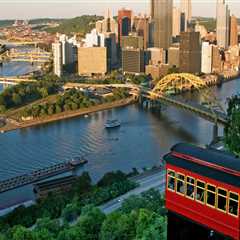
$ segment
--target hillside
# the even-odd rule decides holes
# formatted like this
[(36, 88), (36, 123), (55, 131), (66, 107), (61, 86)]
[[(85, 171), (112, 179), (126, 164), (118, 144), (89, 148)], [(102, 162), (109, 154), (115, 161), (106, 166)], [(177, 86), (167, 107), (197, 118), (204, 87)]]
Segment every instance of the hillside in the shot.
[(56, 32), (68, 34), (74, 33), (78, 33), (81, 35), (85, 35), (88, 31), (89, 33), (91, 29), (94, 28), (96, 21), (103, 19), (104, 18), (99, 16), (93, 15), (82, 15), (84, 16), (76, 17), (77, 18), (63, 20), (63, 21), (58, 27), (52, 28), (48, 28), (47, 31), (51, 33), (56, 33)]
[(198, 17), (195, 18), (200, 24), (201, 25), (205, 26), (208, 31), (210, 32), (215, 31), (216, 27), (216, 19), (214, 18)]

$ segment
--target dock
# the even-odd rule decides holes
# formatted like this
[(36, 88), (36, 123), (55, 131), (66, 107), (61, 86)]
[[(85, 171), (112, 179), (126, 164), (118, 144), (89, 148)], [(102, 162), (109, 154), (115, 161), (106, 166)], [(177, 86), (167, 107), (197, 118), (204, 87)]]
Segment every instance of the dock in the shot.
[(69, 162), (64, 162), (58, 164), (31, 172), (31, 173), (18, 176), (2, 181), (0, 181), (0, 193), (2, 193), (11, 190), (30, 184), (37, 183), (37, 182), (45, 179), (51, 177), (70, 171), (74, 169), (75, 167)]

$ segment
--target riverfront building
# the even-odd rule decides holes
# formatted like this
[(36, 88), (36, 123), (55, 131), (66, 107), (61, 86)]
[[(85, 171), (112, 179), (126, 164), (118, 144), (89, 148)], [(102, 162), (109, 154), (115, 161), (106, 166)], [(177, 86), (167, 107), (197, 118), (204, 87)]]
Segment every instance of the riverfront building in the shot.
[(212, 56), (213, 52), (212, 48), (213, 50), (213, 45), (209, 44), (209, 42), (203, 42), (202, 45), (202, 50), (201, 67), (201, 72), (205, 73), (206, 74), (210, 74), (212, 71), (212, 60), (213, 62)]
[(179, 45), (175, 45), (177, 46), (173, 46), (169, 48), (168, 53), (168, 63), (170, 67), (174, 67), (179, 68), (180, 64), (180, 50)]
[(131, 48), (126, 48), (122, 50), (122, 68), (124, 73), (137, 74), (144, 73), (145, 71), (145, 65), (144, 50)]
[(79, 48), (78, 49), (78, 71), (79, 75), (84, 75), (88, 76), (95, 75), (103, 75), (107, 73), (108, 72), (107, 55), (107, 48), (105, 47), (81, 47)]
[(200, 33), (198, 32), (182, 32), (180, 38), (180, 72), (193, 73), (199, 73), (201, 70), (201, 50), (200, 37)]
[(167, 50), (170, 46), (172, 42), (172, 20), (173, 0), (167, 0), (169, 1), (163, 0), (151, 0), (151, 15), (154, 25), (154, 33), (153, 31), (154, 37), (154, 47), (166, 49)]
[(62, 73), (62, 66), (63, 68), (62, 59), (62, 43), (60, 42), (56, 42), (52, 44), (53, 58), (53, 68), (54, 74), (58, 76), (59, 77), (61, 77)]

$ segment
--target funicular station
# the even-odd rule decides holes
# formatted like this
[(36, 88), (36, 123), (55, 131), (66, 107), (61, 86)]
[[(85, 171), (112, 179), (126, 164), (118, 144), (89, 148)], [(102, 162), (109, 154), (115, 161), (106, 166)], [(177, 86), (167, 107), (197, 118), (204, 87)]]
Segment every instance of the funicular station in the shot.
[(209, 239), (220, 240), (230, 239), (235, 240), (240, 240), (239, 204), (240, 184), (240, 159), (227, 153), (211, 149), (207, 149), (181, 143), (174, 146), (169, 153), (165, 157), (167, 174), (166, 178), (166, 206), (168, 210), (168, 240), (205, 240)]

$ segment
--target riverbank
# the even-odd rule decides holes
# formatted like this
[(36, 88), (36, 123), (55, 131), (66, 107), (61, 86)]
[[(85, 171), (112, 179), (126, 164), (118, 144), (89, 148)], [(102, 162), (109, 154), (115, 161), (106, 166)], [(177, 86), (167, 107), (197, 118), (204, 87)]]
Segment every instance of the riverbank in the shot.
[(81, 116), (100, 111), (107, 110), (114, 108), (116, 108), (129, 105), (135, 102), (136, 101), (134, 97), (129, 97), (129, 98), (122, 100), (115, 101), (111, 103), (106, 103), (95, 106), (88, 108), (81, 109), (74, 111), (69, 111), (56, 114), (42, 118), (36, 118), (36, 119), (23, 122), (18, 122), (12, 119), (7, 119), (7, 122), (5, 126), (0, 128), (0, 132), (4, 133), (5, 132), (13, 131), (13, 130), (26, 128), (44, 124), (62, 120)]

